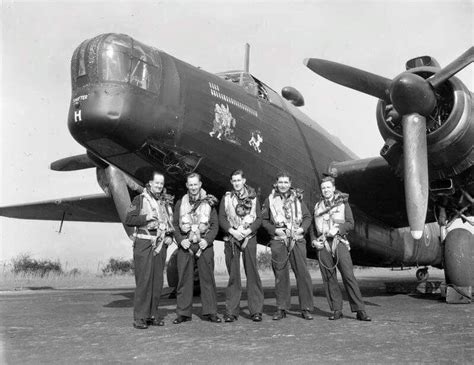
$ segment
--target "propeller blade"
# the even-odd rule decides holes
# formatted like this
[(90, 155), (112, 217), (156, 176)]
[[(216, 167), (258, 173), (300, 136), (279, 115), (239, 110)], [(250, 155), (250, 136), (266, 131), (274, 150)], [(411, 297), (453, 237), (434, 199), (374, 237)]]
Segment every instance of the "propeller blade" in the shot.
[(402, 116), (404, 163), (404, 182), (407, 214), (411, 233), (414, 239), (420, 239), (423, 233), (428, 203), (428, 166), (427, 151), (426, 128), (426, 118), (416, 113)]
[(428, 79), (429, 83), (431, 84), (433, 88), (436, 88), (447, 80), (455, 74), (467, 66), (474, 61), (474, 45), (465, 52), (453, 61)]
[(391, 81), (390, 79), (352, 67), (334, 62), (315, 58), (304, 59), (304, 64), (315, 73), (329, 80), (339, 84), (378, 98), (390, 103), (389, 92)]

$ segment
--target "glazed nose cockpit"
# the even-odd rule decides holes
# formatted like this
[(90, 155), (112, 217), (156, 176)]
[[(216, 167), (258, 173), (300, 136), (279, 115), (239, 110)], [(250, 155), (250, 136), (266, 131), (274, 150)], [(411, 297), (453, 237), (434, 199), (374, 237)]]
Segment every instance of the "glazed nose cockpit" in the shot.
[(101, 58), (100, 62), (101, 72), (104, 81), (123, 82), (157, 94), (159, 90), (160, 68), (160, 57), (158, 51), (142, 44), (126, 36), (114, 35), (109, 35), (104, 41), (101, 52)]
[(175, 146), (176, 131), (180, 130), (180, 80), (172, 58), (165, 53), (141, 43), (126, 35), (118, 34), (103, 34), (83, 42), (75, 50), (71, 62), (72, 95), (68, 118), (68, 126), (72, 136), (93, 155), (118, 167), (132, 176), (136, 176), (138, 170), (150, 164), (149, 160), (162, 162), (163, 156), (170, 155), (169, 146)]
[[(145, 45), (128, 36), (119, 34), (105, 34), (82, 42), (73, 55), (71, 63), (72, 89), (72, 95), (68, 121), (68, 125), (71, 133), (76, 140), (87, 148), (101, 154), (106, 151), (101, 150), (105, 142), (109, 143), (114, 142), (130, 150), (136, 149), (146, 135), (145, 126), (153, 125), (159, 130), (161, 123), (157, 110), (159, 96), (162, 77), (162, 63), (160, 53), (157, 49)], [(136, 132), (131, 135), (130, 130)]]
[(113, 34), (99, 36), (85, 41), (78, 47), (74, 53), (71, 64), (72, 83), (73, 91), (90, 83), (105, 82), (109, 82), (129, 84), (154, 93), (158, 93), (159, 89), (161, 68), (161, 61), (159, 51), (151, 47), (145, 45), (125, 35)]

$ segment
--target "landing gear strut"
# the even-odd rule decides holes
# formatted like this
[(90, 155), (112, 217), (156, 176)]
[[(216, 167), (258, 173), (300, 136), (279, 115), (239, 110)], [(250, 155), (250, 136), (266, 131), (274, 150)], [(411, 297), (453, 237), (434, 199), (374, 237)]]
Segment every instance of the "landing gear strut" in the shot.
[(416, 271), (416, 276), (417, 280), (421, 282), (426, 281), (429, 277), (429, 275), (428, 268), (426, 267), (422, 268), (421, 268)]

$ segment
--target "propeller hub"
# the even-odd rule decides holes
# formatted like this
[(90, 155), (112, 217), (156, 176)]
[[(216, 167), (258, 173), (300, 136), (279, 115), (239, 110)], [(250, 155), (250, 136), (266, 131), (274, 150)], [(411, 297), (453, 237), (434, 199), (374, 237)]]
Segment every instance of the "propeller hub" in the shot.
[(429, 83), (422, 77), (413, 73), (405, 72), (394, 78), (390, 90), (390, 98), (395, 108), (400, 114), (404, 115), (413, 113), (417, 113), (424, 116), (429, 116), (436, 106), (436, 97), (434, 91)]

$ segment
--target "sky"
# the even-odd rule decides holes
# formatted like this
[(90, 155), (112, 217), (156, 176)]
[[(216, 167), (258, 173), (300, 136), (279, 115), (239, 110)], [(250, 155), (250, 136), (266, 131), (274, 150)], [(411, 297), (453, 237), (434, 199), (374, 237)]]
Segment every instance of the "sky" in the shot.
[[(94, 169), (71, 172), (57, 172), (49, 170), (49, 164), (58, 159), (86, 152), (71, 136), (67, 128), (67, 113), (71, 95), (70, 74), (70, 59), (75, 48), (84, 40), (106, 32), (125, 33), (142, 42), (160, 49), (182, 60), (211, 72), (243, 69), (244, 43), (251, 43), (250, 72), (278, 92), (285, 86), (293, 86), (303, 94), (306, 104), (302, 110), (340, 140), (361, 158), (376, 156), (384, 143), (377, 130), (375, 115), (376, 99), (332, 83), (316, 75), (303, 65), (303, 58), (314, 57), (345, 63), (390, 78), (402, 72), (406, 61), (416, 56), (431, 55), (442, 65), (446, 65), (474, 44), (473, 23), (473, 1), (259, 1), (155, 1), (151, 2), (41, 1), (30, 2), (3, 0), (1, 7), (1, 53), (0, 202), (1, 206), (102, 192), (96, 181)], [(0, 222), (0, 261), (6, 262), (21, 253), (28, 253), (37, 258), (60, 259), (69, 269), (76, 267), (93, 270), (112, 257), (132, 258), (131, 244), (119, 224), (78, 223), (65, 222), (62, 232), (58, 234), (59, 222), (14, 220), (1, 217)], [(474, 69), (472, 65), (459, 73), (458, 77), (472, 90)]]

